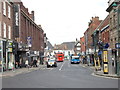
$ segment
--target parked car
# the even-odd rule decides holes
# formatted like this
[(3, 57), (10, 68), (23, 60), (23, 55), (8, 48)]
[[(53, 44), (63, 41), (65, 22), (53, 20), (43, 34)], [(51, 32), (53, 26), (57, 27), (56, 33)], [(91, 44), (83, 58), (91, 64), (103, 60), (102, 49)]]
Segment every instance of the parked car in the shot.
[(47, 68), (55, 66), (53, 67), (57, 67), (57, 63), (55, 59), (49, 59), (47, 62)]

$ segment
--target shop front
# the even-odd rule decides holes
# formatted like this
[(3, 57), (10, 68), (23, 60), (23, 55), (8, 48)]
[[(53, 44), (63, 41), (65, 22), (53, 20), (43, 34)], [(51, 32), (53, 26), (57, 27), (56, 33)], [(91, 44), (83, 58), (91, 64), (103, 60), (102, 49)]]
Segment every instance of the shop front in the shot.
[(0, 72), (4, 71), (3, 70), (2, 65), (3, 55), (3, 51), (2, 46), (3, 48), (2, 44), (2, 40), (0, 40)]
[(10, 69), (14, 69), (15, 62), (15, 58), (13, 52), (13, 41), (8, 41), (7, 44), (7, 69), (12, 70)]
[(18, 44), (18, 48), (17, 52), (16, 61), (18, 63), (18, 67), (23, 68), (21, 67), (25, 67), (25, 62), (27, 58), (28, 60), (27, 52), (29, 51), (29, 47), (28, 49), (27, 44), (19, 43)]

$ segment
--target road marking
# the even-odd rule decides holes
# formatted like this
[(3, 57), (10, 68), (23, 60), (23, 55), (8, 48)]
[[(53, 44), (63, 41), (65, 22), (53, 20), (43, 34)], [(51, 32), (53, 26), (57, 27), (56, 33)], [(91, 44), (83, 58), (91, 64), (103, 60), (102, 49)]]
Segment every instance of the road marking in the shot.
[(59, 70), (59, 71), (63, 69), (62, 68), (65, 63), (65, 61), (61, 66)]
[(68, 62), (68, 67), (70, 67), (70, 62)]

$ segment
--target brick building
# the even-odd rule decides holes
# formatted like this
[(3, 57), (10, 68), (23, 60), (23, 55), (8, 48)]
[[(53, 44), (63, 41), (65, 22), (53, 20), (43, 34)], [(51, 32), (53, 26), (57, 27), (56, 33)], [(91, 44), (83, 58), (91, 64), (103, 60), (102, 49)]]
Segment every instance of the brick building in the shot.
[(93, 64), (94, 60), (93, 56), (94, 52), (93, 41), (92, 35), (98, 26), (101, 22), (103, 20), (99, 20), (99, 17), (95, 16), (97, 17), (92, 17), (92, 18), (89, 23), (88, 25), (88, 29), (86, 30), (84, 34), (85, 40), (85, 47), (87, 59), (87, 61)]
[(109, 32), (110, 38), (110, 48), (112, 55), (111, 55), (113, 59), (114, 61), (115, 59), (115, 71), (116, 69), (115, 73), (119, 75), (120, 75), (120, 48), (119, 50), (116, 46), (116, 44), (119, 44), (118, 46), (120, 46), (120, 4), (120, 0), (109, 0), (108, 3), (108, 7), (106, 11), (109, 12), (109, 20), (110, 28), (109, 26), (110, 30), (110, 34)]
[(99, 29), (100, 31), (99, 36), (99, 40), (101, 40), (104, 44), (109, 43), (110, 43), (110, 39), (109, 32), (110, 34), (109, 27), (109, 14), (103, 21), (102, 23), (101, 21), (101, 27)]
[[(28, 8), (25, 8), (25, 7), (22, 2), (14, 2), (14, 15), (15, 19), (14, 28), (15, 26), (14, 31), (14, 36), (15, 40), (18, 44), (18, 48), (16, 56), (16, 62), (22, 63), (24, 65), (26, 59), (29, 59), (29, 62), (33, 61), (32, 60), (40, 58), (40, 56), (44, 54), (44, 32), (41, 26), (42, 25), (37, 25), (34, 21), (34, 11), (31, 12), (31, 15), (28, 11)], [(26, 55), (27, 52), (27, 57)]]
[(14, 38), (13, 37), (13, 15), (12, 17), (13, 13), (13, 3), (8, 1), (9, 0), (3, 0), (1, 1), (0, 2), (0, 64), (4, 63), (3, 64), (3, 68), (4, 70), (8, 69), (12, 69), (13, 68), (14, 58), (13, 49), (12, 51), (13, 47), (12, 46)]
[(34, 21), (34, 11), (31, 12), (31, 15), (28, 11), (28, 8), (25, 8), (25, 7), (22, 2), (15, 2), (11, 0), (4, 0), (0, 1), (0, 65), (1, 67), (3, 63), (3, 68), (2, 70), (12, 69), (17, 66), (15, 65), (18, 64), (18, 66), (25, 66), (25, 62), (27, 58), (28, 59), (30, 64), (34, 59), (40, 60), (42, 63), (43, 59), (41, 56), (44, 55), (44, 32), (41, 26), (42, 25), (37, 25)]
[(80, 51), (82, 55), (85, 55), (85, 40), (84, 36), (80, 38), (81, 50), (82, 51)]

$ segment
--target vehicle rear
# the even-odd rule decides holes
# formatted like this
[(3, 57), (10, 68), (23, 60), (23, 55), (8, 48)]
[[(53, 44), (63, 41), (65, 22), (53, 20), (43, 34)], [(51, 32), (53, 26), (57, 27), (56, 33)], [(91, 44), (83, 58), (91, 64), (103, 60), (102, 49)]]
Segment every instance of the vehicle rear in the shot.
[(50, 59), (49, 61), (48, 59), (47, 66), (48, 67), (54, 67), (52, 66), (57, 67), (57, 63), (55, 59)]
[(58, 53), (56, 56), (56, 60), (59, 62), (63, 62), (64, 60), (64, 54), (62, 53)]
[(79, 56), (72, 56), (71, 59), (71, 64), (75, 63), (79, 64), (80, 63), (80, 59)]
[(55, 60), (49, 60), (47, 63), (47, 67), (57, 67), (57, 64)]

